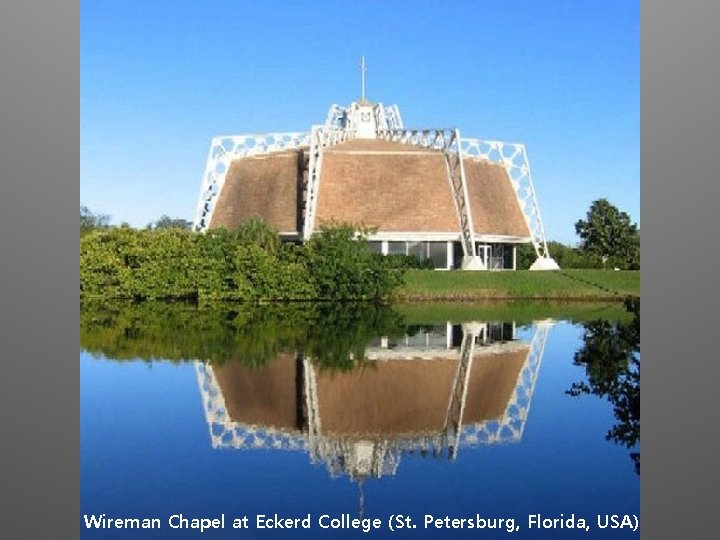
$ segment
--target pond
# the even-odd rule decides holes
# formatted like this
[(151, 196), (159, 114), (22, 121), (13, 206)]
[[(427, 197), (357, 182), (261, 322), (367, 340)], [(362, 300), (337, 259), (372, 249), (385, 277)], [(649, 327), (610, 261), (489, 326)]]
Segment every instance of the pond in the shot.
[(490, 304), (433, 306), (299, 305), (249, 308), (161, 304), (83, 305), (81, 312), (81, 538), (286, 538), (407, 537), (628, 538), (639, 534), (640, 443), (639, 438), (639, 300), (607, 305)]

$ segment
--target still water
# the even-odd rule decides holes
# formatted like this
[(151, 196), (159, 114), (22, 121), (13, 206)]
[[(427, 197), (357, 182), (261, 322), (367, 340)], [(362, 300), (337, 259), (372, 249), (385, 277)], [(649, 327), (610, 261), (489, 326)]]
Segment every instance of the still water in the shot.
[(81, 317), (81, 538), (385, 538), (399, 535), (408, 538), (626, 538), (639, 536), (639, 302), (608, 306), (493, 305), (489, 306), (295, 306), (254, 309), (206, 308), (174, 304), (83, 306)]

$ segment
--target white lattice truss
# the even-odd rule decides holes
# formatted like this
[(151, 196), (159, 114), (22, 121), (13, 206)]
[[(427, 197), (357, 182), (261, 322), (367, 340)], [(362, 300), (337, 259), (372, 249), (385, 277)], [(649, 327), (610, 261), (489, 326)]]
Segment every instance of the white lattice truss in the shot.
[[(398, 106), (396, 105), (386, 107), (382, 108), (385, 118), (385, 129), (401, 129), (404, 127), (403, 123)], [(383, 124), (379, 119), (378, 121), (377, 126), (382, 126)]]
[(221, 391), (210, 365), (203, 362), (195, 362), (196, 373), (212, 447), (218, 449), (256, 449), (299, 450), (308, 452), (313, 462), (323, 462), (332, 475), (348, 474), (353, 477), (371, 475), (376, 477), (395, 474), (402, 454), (408, 453), (456, 458), (459, 448), (519, 442), (524, 431), (548, 333), (552, 324), (535, 324), (527, 356), (518, 376), (513, 393), (501, 418), (479, 423), (463, 424), (463, 414), (467, 398), (469, 375), (475, 350), (475, 341), (472, 335), (464, 335), (454, 384), (448, 406), (444, 432), (401, 437), (372, 442), (371, 459), (358, 455), (358, 447), (363, 441), (323, 435), (317, 393), (315, 368), (309, 359), (304, 359), (304, 391), (308, 425), (307, 432), (283, 430), (235, 422), (229, 417)]
[(535, 324), (528, 354), (519, 374), (513, 393), (500, 420), (474, 424), (458, 425), (456, 436), (457, 447), (469, 447), (507, 442), (519, 442), (522, 437), (529, 413), (531, 401), (537, 380), (540, 366), (544, 353), (545, 346), (549, 332), (552, 327), (552, 322), (544, 322)]
[[(403, 129), (403, 124), (399, 109), (397, 105), (384, 106), (381, 102), (374, 108), (376, 124), (379, 129)], [(351, 108), (333, 104), (329, 109), (327, 117), (324, 126), (325, 128), (344, 129), (355, 129), (350, 123), (351, 115)]]
[(378, 130), (378, 137), (390, 141), (403, 143), (443, 152), (448, 178), (452, 192), (458, 219), (464, 256), (477, 256), (474, 234), (475, 235), (469, 203), (469, 198), (461, 152), (459, 129), (427, 129), (419, 130), (397, 129), (388, 129), (386, 130)]
[(314, 230), (315, 218), (317, 207), (324, 148), (338, 144), (353, 137), (355, 131), (317, 125), (312, 127), (310, 143), (307, 184), (305, 190), (305, 202), (303, 226), (303, 239), (308, 239)]
[(489, 141), (470, 138), (460, 138), (460, 151), (464, 157), (483, 160), (503, 165), (507, 173), (528, 227), (536, 253), (537, 257), (550, 258), (544, 230), (533, 184), (526, 150), (524, 144), (495, 141)]
[(205, 231), (210, 224), (215, 204), (219, 197), (232, 161), (243, 158), (307, 147), (310, 143), (310, 133), (304, 132), (290, 132), (253, 135), (220, 136), (212, 139), (204, 173), (193, 227), (197, 231)]

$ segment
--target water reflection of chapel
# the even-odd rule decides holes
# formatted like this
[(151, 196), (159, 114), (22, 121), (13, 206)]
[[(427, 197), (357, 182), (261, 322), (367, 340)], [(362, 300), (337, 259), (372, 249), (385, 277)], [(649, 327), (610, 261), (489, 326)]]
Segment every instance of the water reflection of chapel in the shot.
[(345, 474), (354, 479), (395, 474), (402, 454), (413, 452), (454, 459), (460, 447), (515, 442), (521, 439), (544, 347), (548, 326), (536, 325), (530, 341), (517, 340), (514, 324), (473, 322), (460, 325), (447, 324), (420, 327), (402, 339), (379, 338), (366, 348), (366, 360), (350, 371), (321, 369), (301, 354), (281, 354), (273, 361), (255, 369), (240, 362), (229, 362), (221, 365), (195, 364), (213, 448), (286, 449), (307, 451), (314, 462), (323, 461), (333, 475)]

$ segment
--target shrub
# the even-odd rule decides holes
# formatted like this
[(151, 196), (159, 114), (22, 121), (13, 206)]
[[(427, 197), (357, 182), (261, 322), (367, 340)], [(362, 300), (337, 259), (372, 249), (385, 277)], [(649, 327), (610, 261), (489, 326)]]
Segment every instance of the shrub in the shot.
[(305, 245), (281, 244), (277, 235), (258, 220), (236, 231), (216, 230), (200, 233), (179, 229), (149, 229), (113, 228), (89, 232), (81, 238), (80, 273), (80, 294), (85, 298), (228, 300), (255, 302), (287, 300), (371, 300), (385, 298), (402, 281), (403, 271), (394, 260), (386, 259), (370, 250), (365, 236), (349, 226), (324, 228)]
[(403, 272), (392, 265), (392, 260), (384, 258), (371, 250), (367, 240), (367, 231), (344, 223), (330, 227), (322, 227), (305, 245), (306, 263), (316, 287), (318, 298), (325, 300), (372, 300), (386, 298), (395, 287), (402, 283)]
[(282, 261), (276, 256), (266, 251), (258, 245), (253, 244), (237, 245), (235, 253), (235, 271), (233, 275), (236, 298), (252, 302), (282, 300), (302, 300), (313, 299), (316, 295), (314, 285), (306, 267), (302, 264), (297, 262)]

